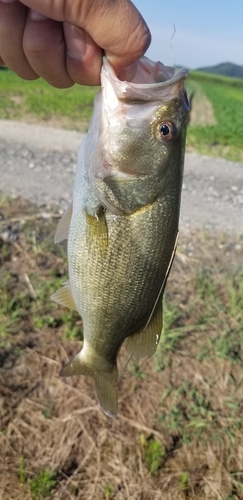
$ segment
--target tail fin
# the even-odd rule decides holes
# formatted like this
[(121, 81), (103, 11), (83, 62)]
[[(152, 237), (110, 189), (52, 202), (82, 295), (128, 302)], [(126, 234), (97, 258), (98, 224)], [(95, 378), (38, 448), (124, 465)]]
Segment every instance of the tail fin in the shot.
[(91, 376), (94, 378), (96, 390), (97, 397), (101, 408), (105, 415), (111, 418), (115, 418), (117, 414), (118, 410), (117, 391), (116, 387), (118, 376), (118, 372), (116, 364), (109, 366), (109, 370), (105, 371), (88, 364), (86, 364), (82, 357), (82, 351), (77, 355), (63, 368), (62, 369), (59, 374), (62, 377), (78, 375), (82, 375), (80, 374)]

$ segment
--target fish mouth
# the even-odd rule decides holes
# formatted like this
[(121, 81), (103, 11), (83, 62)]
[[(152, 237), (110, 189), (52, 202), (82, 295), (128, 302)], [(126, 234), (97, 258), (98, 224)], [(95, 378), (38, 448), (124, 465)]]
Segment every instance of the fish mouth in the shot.
[(187, 77), (189, 72), (188, 69), (184, 68), (179, 69), (163, 65), (161, 62), (153, 62), (144, 55), (137, 63), (137, 69), (132, 81), (127, 81), (119, 80), (112, 66), (104, 55), (101, 76), (103, 89), (105, 88), (106, 82), (109, 81), (110, 85), (119, 101), (134, 103), (160, 101), (166, 101), (171, 98), (178, 95), (179, 92), (184, 89), (184, 81)]

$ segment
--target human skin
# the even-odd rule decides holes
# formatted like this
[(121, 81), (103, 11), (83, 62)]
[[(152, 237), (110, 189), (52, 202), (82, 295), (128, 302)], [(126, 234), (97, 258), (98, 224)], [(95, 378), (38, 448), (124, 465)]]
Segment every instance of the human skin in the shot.
[(129, 0), (0, 0), (0, 65), (6, 64), (10, 69), (23, 79), (32, 80), (42, 77), (54, 87), (65, 88), (71, 87), (75, 83), (86, 85), (98, 85), (100, 81), (100, 71), (104, 51), (119, 77), (129, 79), (132, 75), (136, 61), (144, 54), (150, 44), (151, 38), (149, 30), (141, 15)]

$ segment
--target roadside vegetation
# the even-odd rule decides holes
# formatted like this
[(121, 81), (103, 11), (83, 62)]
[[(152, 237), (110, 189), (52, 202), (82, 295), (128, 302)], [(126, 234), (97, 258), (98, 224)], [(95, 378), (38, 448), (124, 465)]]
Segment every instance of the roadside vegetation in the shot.
[[(187, 147), (189, 151), (194, 151), (205, 154), (220, 156), (236, 161), (243, 161), (243, 120), (242, 116), (243, 94), (243, 79), (238, 79), (201, 73), (192, 71), (187, 82), (188, 90), (190, 97), (193, 93), (191, 118), (187, 136)], [(29, 82), (20, 79), (10, 71), (3, 68), (0, 72), (0, 119), (10, 119), (42, 123), (47, 125), (79, 130), (83, 132), (87, 131), (93, 108), (93, 101), (98, 88), (75, 86), (69, 89), (61, 90), (53, 88), (41, 79)]]
[(123, 349), (120, 354), (120, 369), (123, 375), (119, 384), (119, 417), (114, 421), (107, 420), (96, 403), (92, 380), (86, 377), (60, 379), (58, 375), (61, 366), (80, 349), (82, 338), (82, 322), (78, 314), (58, 306), (50, 301), (50, 296), (67, 278), (66, 247), (52, 243), (59, 216), (54, 210), (48, 217), (46, 211), (20, 199), (0, 199), (0, 479), (0, 499), (5, 500), (43, 500), (47, 498), (62, 500), (129, 500), (235, 500), (243, 498), (243, 421), (242, 417), (243, 367), (243, 239), (194, 231), (181, 238), (166, 291), (164, 305), (164, 331), (157, 353), (149, 360), (144, 360), (139, 363), (130, 362), (126, 370), (127, 355)]

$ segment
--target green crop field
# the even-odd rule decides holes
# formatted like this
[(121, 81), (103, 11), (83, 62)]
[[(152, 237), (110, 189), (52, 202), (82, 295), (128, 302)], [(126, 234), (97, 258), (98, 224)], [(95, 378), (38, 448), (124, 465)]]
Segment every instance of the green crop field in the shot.
[[(237, 161), (243, 161), (243, 80), (206, 74), (198, 72), (191, 72), (187, 84), (189, 95), (193, 93), (191, 119), (188, 130), (187, 143), (188, 150), (192, 150), (201, 153), (220, 156)], [(76, 85), (69, 89), (62, 90), (53, 88), (41, 79), (34, 81), (23, 81), (7, 69), (1, 69), (0, 74), (0, 119), (10, 119), (42, 123), (53, 126), (86, 131), (88, 127), (92, 112), (94, 98), (97, 92), (97, 88)]]
[[(188, 145), (200, 152), (219, 155), (234, 160), (242, 161), (243, 157), (243, 80), (205, 74), (197, 72), (191, 72), (188, 82), (189, 95), (194, 91), (194, 96), (192, 100), (192, 114), (195, 103), (196, 113), (201, 119), (201, 123), (197, 123), (197, 116), (194, 122), (190, 124), (188, 132)], [(211, 109), (211, 113), (209, 113), (209, 105)]]

